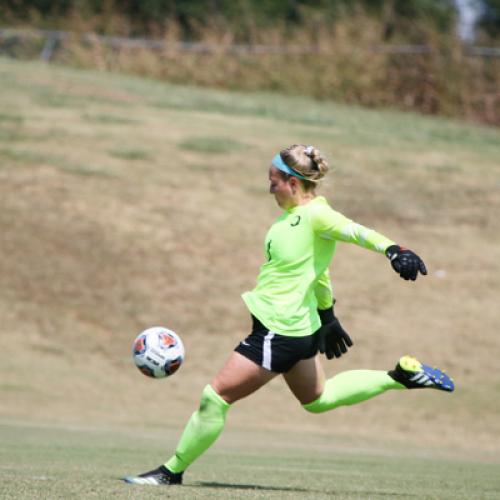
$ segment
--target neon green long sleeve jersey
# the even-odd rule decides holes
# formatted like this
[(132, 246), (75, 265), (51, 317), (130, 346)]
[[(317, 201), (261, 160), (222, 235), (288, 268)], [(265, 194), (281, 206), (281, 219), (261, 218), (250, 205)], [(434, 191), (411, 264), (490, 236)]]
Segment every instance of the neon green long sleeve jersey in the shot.
[(266, 261), (261, 267), (256, 286), (252, 291), (245, 292), (242, 297), (250, 312), (262, 322), (270, 331), (287, 336), (305, 336), (314, 333), (321, 325), (317, 309), (327, 309), (333, 304), (333, 297), (328, 268), (334, 255), (337, 241), (353, 243), (365, 248), (382, 253), (394, 242), (373, 230), (356, 223), (331, 208), (324, 197), (318, 196), (309, 202), (285, 211), (276, 219), (266, 235), (264, 249)]

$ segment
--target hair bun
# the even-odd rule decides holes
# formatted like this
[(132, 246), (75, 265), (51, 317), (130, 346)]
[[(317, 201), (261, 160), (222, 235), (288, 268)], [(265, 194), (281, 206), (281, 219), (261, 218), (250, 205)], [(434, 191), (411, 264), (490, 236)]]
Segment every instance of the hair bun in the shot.
[(324, 177), (328, 170), (328, 163), (319, 150), (310, 145), (299, 144), (295, 144), (279, 152), (282, 159), (288, 166), (307, 178), (311, 183), (316, 183)]

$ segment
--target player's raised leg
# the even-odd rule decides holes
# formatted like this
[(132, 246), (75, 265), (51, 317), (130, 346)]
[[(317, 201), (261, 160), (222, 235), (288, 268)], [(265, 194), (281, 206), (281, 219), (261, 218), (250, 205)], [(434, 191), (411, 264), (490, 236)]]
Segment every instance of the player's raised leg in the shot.
[(390, 389), (404, 389), (402, 385), (394, 380), (387, 372), (375, 370), (354, 370), (343, 372), (325, 381), (323, 372), (318, 356), (301, 361), (283, 376), (289, 387), (306, 410), (314, 413), (318, 413), (330, 410), (340, 406), (351, 405), (364, 401), (380, 394)]
[(408, 356), (402, 357), (394, 370), (388, 372), (379, 370), (353, 370), (342, 372), (322, 383), (324, 375), (317, 355), (316, 357), (300, 361), (289, 372), (284, 375), (287, 384), (306, 410), (315, 413), (321, 413), (342, 406), (352, 405), (362, 402), (392, 389), (417, 388), (433, 388), (451, 392), (454, 388), (453, 381), (439, 369), (431, 368)]

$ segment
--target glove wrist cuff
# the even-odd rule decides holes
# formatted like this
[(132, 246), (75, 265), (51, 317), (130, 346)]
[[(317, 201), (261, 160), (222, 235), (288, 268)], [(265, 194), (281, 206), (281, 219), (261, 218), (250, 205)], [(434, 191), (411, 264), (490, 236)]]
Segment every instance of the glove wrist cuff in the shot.
[(391, 245), (385, 250), (385, 254), (388, 259), (392, 260), (392, 257), (397, 253), (401, 251), (401, 247), (399, 245), (393, 244), (395, 245)]
[(326, 309), (318, 309), (318, 313), (320, 317), (322, 326), (323, 325), (333, 322), (335, 319), (333, 304), (330, 308)]

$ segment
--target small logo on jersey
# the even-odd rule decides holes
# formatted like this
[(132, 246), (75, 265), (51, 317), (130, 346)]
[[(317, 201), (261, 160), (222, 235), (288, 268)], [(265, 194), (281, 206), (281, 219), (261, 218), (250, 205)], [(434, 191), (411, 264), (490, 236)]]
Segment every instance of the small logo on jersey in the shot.
[(240, 342), (242, 345), (246, 346), (250, 346), (250, 344), (244, 340)]
[(298, 225), (299, 225), (299, 224), (301, 220), (301, 219), (300, 215), (297, 215), (294, 220), (294, 221), (289, 224), (293, 227), (294, 227)]

